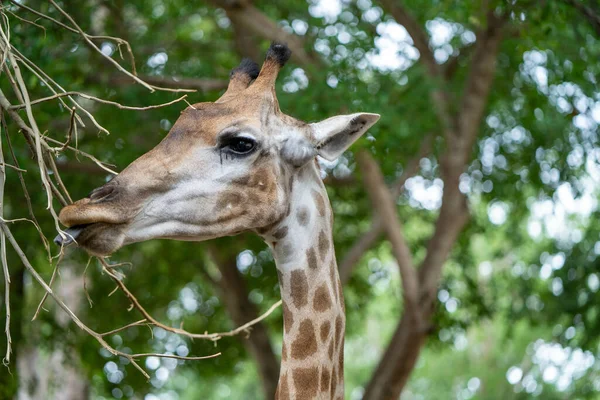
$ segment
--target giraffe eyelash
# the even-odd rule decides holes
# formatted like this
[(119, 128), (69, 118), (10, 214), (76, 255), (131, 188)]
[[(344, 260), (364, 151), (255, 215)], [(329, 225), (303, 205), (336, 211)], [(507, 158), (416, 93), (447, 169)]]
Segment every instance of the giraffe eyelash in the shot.
[(222, 163), (224, 154), (226, 160), (229, 158), (243, 158), (255, 152), (258, 148), (258, 143), (253, 137), (245, 135), (241, 135), (233, 133), (231, 136), (219, 137), (219, 146), (218, 144), (221, 165)]

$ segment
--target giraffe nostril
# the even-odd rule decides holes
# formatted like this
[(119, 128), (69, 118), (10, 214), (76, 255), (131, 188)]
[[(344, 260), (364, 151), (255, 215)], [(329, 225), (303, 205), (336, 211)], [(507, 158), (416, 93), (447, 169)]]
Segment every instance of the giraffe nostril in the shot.
[(115, 185), (110, 182), (102, 186), (93, 190), (87, 197), (94, 203), (98, 203), (104, 201), (109, 201), (114, 199), (118, 193), (117, 188)]

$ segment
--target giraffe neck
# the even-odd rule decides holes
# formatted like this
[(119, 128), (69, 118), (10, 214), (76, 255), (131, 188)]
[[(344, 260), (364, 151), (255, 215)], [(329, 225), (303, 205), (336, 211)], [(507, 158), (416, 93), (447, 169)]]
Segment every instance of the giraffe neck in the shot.
[(281, 366), (277, 394), (277, 399), (332, 399), (343, 398), (344, 389), (343, 374), (343, 358), (345, 323), (344, 303), (333, 246), (332, 235), (333, 216), (327, 194), (315, 163), (309, 163), (294, 175), (295, 180), (291, 184), (291, 206), (288, 214), (266, 239), (272, 248), (277, 266), (283, 303), (284, 329)]

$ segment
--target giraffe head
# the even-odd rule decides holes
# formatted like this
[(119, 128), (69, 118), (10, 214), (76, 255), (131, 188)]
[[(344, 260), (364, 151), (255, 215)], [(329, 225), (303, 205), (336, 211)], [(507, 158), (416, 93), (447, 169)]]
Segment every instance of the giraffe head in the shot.
[(55, 240), (58, 244), (68, 244), (74, 240), (92, 254), (107, 255), (127, 244), (157, 238), (197, 241), (232, 235), (249, 230), (264, 231), (282, 219), (288, 211), (294, 174), (318, 155), (330, 160), (335, 159), (379, 119), (379, 115), (364, 113), (336, 116), (317, 123), (306, 123), (284, 114), (280, 111), (275, 92), (275, 81), (279, 71), (290, 57), (290, 50), (283, 44), (273, 43), (260, 70), (253, 61), (245, 60), (232, 72), (227, 90), (216, 102), (197, 103), (185, 109), (168, 134), (157, 146), (133, 162), (109, 182), (91, 192), (89, 196), (63, 208), (58, 218), (67, 228), (67, 237), (58, 236)]

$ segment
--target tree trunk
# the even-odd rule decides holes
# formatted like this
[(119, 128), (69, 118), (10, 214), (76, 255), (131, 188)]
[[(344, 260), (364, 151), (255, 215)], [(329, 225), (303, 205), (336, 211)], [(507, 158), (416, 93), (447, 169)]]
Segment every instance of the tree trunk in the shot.
[(405, 313), (391, 339), (389, 346), (374, 373), (365, 391), (364, 399), (384, 399), (397, 400), (410, 375), (415, 366), (426, 338), (426, 333), (418, 330), (415, 319)]
[[(68, 350), (59, 347), (48, 352), (39, 347), (34, 343), (29, 343), (21, 350), (18, 362), (19, 387), (18, 400), (84, 400), (89, 398), (90, 392), (89, 382), (86, 376), (82, 375), (78, 355), (73, 352), (67, 355)], [(82, 269), (75, 265), (64, 264), (60, 267), (61, 275), (55, 284), (56, 291), (69, 307), (76, 312), (82, 304), (86, 304), (83, 293), (81, 273)], [(70, 324), (71, 320), (67, 315), (56, 307), (53, 308), (58, 326), (65, 328)], [(47, 300), (46, 307), (53, 305), (51, 300)], [(25, 323), (37, 324), (35, 322), (31, 322), (26, 318)]]

